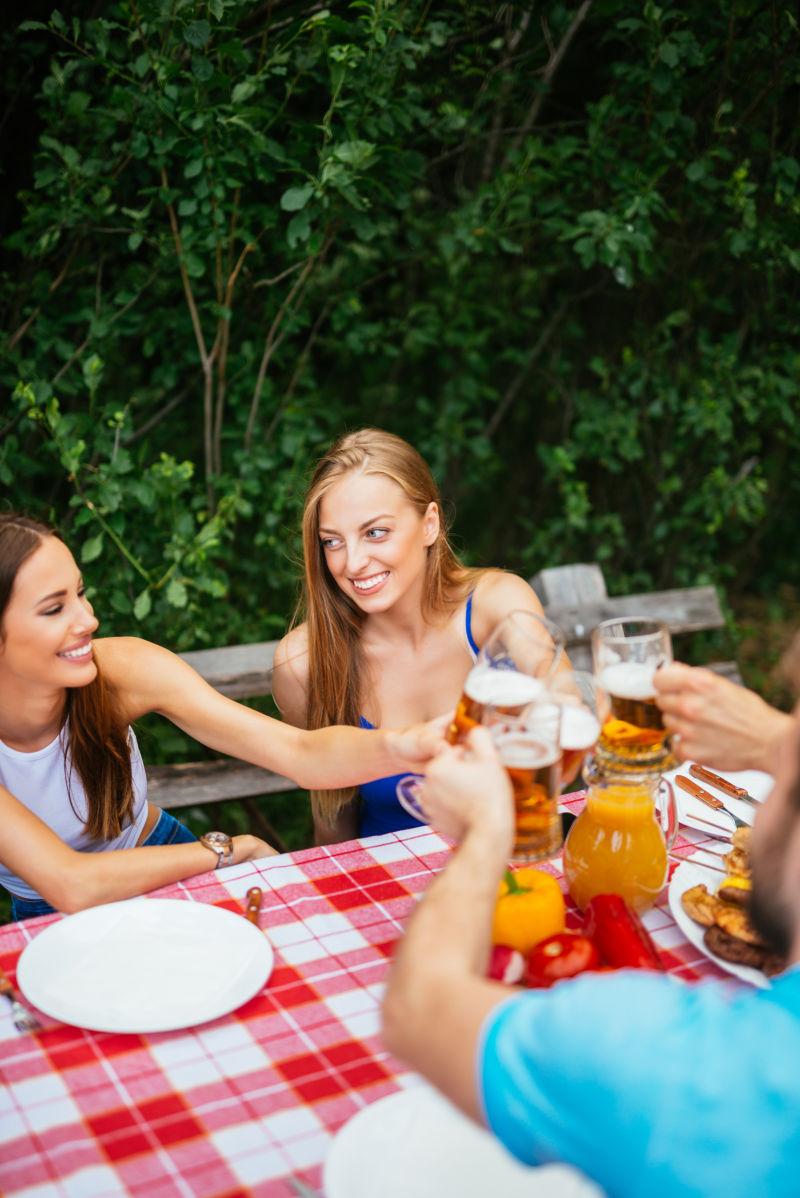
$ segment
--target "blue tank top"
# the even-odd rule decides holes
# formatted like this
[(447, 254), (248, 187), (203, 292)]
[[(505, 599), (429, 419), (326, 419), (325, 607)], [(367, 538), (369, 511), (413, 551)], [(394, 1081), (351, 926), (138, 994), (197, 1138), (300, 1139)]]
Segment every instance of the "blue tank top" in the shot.
[[(358, 836), (364, 837), (397, 831), (402, 829), (423, 826), (401, 807), (396, 796), (396, 786), (405, 773), (377, 779), (359, 787), (360, 797)], [(479, 649), (473, 638), (471, 627), (472, 594), (469, 594), (465, 609), (465, 635), (473, 660), (477, 657)], [(360, 727), (372, 730), (375, 726), (362, 716), (359, 720)]]

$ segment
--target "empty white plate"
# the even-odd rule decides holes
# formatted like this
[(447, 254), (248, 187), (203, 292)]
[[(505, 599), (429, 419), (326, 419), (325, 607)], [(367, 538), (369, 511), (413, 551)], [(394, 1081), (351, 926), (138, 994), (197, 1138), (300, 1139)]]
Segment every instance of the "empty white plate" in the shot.
[(521, 1165), (494, 1138), (427, 1085), (417, 1085), (369, 1104), (340, 1129), (331, 1146), (324, 1167), (324, 1192), (327, 1198), (487, 1198), (494, 1194), (507, 1198), (602, 1198), (602, 1192), (581, 1173), (565, 1165), (550, 1165), (534, 1168)]
[(226, 909), (184, 900), (139, 898), (87, 909), (48, 926), (23, 950), (17, 968), (18, 985), (27, 999), (41, 1011), (65, 1023), (98, 1031), (134, 1033), (167, 1031), (201, 1024), (239, 1007), (262, 988), (272, 971), (274, 954), (265, 934), (243, 917)]

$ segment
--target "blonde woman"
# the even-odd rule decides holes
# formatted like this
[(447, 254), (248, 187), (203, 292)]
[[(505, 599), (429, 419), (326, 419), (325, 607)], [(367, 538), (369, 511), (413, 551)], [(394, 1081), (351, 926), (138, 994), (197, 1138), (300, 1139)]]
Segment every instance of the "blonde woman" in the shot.
[[(282, 639), (275, 658), (273, 692), (285, 720), (297, 726), (315, 729), (338, 723), (370, 728), (428, 719), (453, 711), (482, 641), (509, 611), (523, 609), (542, 615), (542, 607), (529, 585), (517, 576), (494, 569), (470, 569), (461, 564), (448, 542), (439, 493), (427, 463), (409, 443), (386, 431), (364, 429), (341, 438), (318, 462), (306, 496), (303, 519), (305, 581), (297, 625)], [(395, 792), (398, 774), (352, 789), (312, 794), (317, 843), (396, 830), (416, 823), (400, 808)]]
[(270, 846), (254, 837), (209, 833), (200, 844), (177, 820), (148, 802), (146, 777), (131, 723), (148, 712), (157, 712), (209, 747), (291, 776), (304, 786), (349, 785), (394, 769), (416, 769), (441, 742), (439, 731), (427, 729), (368, 734), (348, 727), (304, 733), (221, 696), (176, 655), (153, 643), (132, 636), (95, 640), (98, 622), (85, 591), (82, 575), (69, 549), (50, 527), (22, 515), (0, 515), (0, 823), (0, 882), (11, 894), (14, 919), (43, 914), (57, 907), (66, 911), (127, 897), (219, 866), (270, 854)]

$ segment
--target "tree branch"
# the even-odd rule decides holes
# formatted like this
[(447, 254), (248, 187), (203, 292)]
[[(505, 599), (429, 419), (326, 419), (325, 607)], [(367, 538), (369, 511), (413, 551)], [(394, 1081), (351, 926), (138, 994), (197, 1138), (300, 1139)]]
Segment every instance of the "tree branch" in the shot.
[(559, 45), (551, 55), (545, 68), (541, 84), (523, 121), (520, 131), (510, 145), (505, 158), (506, 163), (516, 151), (535, 124), (554, 77), (575, 35), (587, 16), (594, 0), (583, 0)]

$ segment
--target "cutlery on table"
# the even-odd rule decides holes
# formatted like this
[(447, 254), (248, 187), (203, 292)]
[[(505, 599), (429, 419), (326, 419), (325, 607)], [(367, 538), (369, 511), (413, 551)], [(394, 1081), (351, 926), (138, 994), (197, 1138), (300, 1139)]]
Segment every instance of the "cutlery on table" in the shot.
[(262, 901), (262, 892), (260, 888), (256, 887), (252, 887), (247, 891), (246, 902), (245, 918), (258, 927), (258, 918)]
[(697, 828), (693, 830), (700, 831), (709, 839), (720, 840), (732, 848), (732, 831), (715, 822), (708, 821), (699, 816), (692, 813), (691, 817), (696, 823), (705, 825), (703, 829)]
[[(711, 871), (725, 875), (729, 874), (730, 871), (722, 865), (713, 864), (705, 860), (700, 860), (695, 857), (689, 858), (675, 854), (669, 853), (669, 859), (678, 864), (687, 864), (710, 870)], [(708, 850), (704, 850), (711, 856), (717, 856)]]
[(20, 995), (0, 966), (0, 994), (6, 997), (11, 1004), (13, 1022), (16, 1030), (23, 1033), (40, 1030), (42, 1025), (34, 1013), (24, 1006), (20, 1000)]
[(689, 771), (692, 776), (732, 797), (757, 805), (758, 801), (744, 788), (736, 785), (707, 768), (696, 763), (692, 763), (689, 767)]
[(732, 819), (736, 828), (752, 826), (730, 811), (721, 800), (706, 790), (691, 779), (681, 775), (676, 775), (674, 779), (676, 785), (689, 794), (711, 808), (722, 812)]

